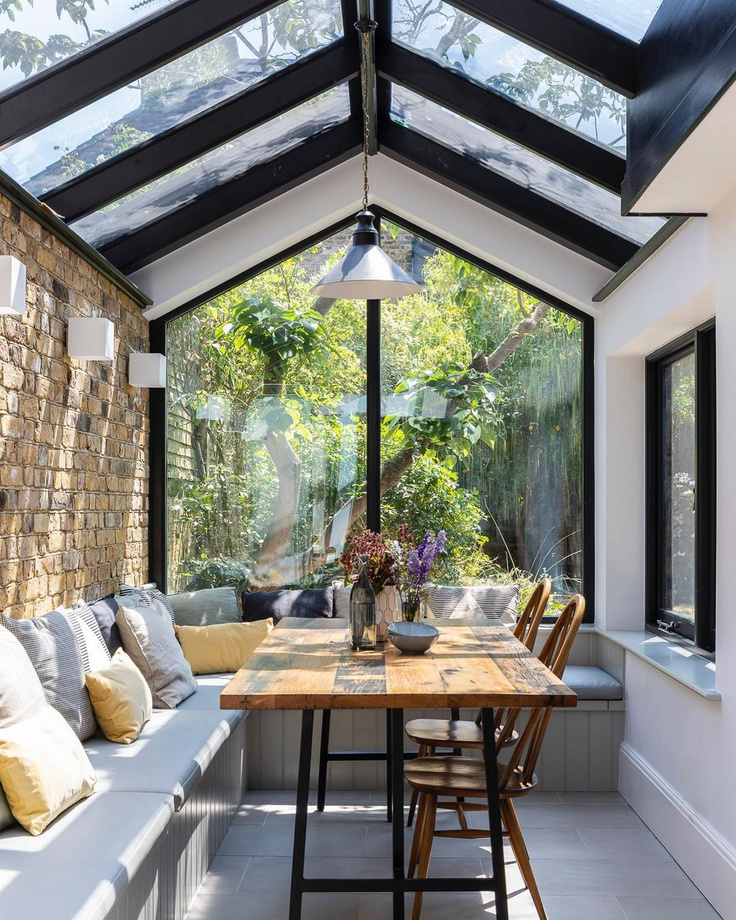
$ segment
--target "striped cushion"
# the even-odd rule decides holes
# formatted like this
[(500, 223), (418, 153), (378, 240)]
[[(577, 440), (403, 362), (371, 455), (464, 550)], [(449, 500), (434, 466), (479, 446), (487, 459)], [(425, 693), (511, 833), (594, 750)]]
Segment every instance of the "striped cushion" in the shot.
[(93, 612), (85, 603), (81, 603), (63, 611), (73, 629), (82, 659), (82, 663), (85, 673), (99, 670), (109, 664), (111, 657)]
[(513, 626), (516, 622), (519, 589), (518, 585), (466, 586), (450, 586), (432, 585), (428, 591), (428, 605), (433, 615), (438, 618), (453, 616), (458, 608), (468, 604), (468, 594), (474, 599), (491, 625)]
[(128, 598), (128, 606), (143, 606), (165, 612), (170, 616), (173, 626), (176, 626), (174, 610), (166, 595), (157, 588), (155, 583), (150, 583), (138, 588), (132, 586), (122, 581), (119, 587), (119, 595), (123, 598)]
[(86, 689), (82, 658), (72, 625), (62, 611), (53, 611), (45, 616), (16, 620), (0, 614), (0, 621), (21, 643), (38, 675), (46, 697), (51, 706), (61, 714), (80, 740), (85, 740), (95, 733), (97, 727), (90, 699)]

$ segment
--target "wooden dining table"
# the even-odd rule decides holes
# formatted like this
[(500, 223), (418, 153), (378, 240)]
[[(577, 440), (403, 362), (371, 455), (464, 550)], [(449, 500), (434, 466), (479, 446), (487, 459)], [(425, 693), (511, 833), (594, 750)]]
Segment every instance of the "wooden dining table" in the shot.
[[(440, 636), (433, 648), (423, 655), (403, 655), (390, 645), (373, 651), (354, 652), (348, 648), (346, 620), (283, 619), (231, 680), (220, 696), (221, 709), (302, 711), (291, 883), (289, 920), (300, 920), (303, 894), (333, 892), (384, 892), (393, 894), (393, 920), (404, 920), (404, 894), (419, 891), (494, 891), (497, 920), (509, 920), (494, 736), (494, 708), (575, 707), (577, 695), (556, 677), (503, 626), (439, 626)], [(404, 848), (404, 709), (442, 709), (456, 707), (481, 709), (482, 718), (492, 870), (492, 878), (406, 878)], [(389, 726), (388, 774), (392, 789), (392, 838), (393, 876), (382, 878), (304, 878), (314, 712), (336, 709), (385, 709)]]

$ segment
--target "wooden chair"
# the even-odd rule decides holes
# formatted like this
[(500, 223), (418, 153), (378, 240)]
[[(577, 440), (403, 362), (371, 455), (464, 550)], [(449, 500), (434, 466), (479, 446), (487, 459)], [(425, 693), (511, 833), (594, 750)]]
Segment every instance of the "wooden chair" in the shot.
[[(417, 759), (405, 765), (405, 777), (411, 789), (419, 794), (419, 809), (411, 850), (408, 874), (413, 878), (415, 871), (421, 879), (427, 877), (433, 836), (471, 838), (488, 837), (488, 831), (468, 828), (467, 823), (456, 830), (437, 831), (435, 827), (437, 807), (455, 810), (484, 810), (487, 806), (487, 789), (484, 761), (478, 757), (432, 756)], [(498, 762), (499, 790), (502, 821), (521, 872), (541, 920), (547, 920), (519, 823), (513, 800), (533, 791), (538, 781), (534, 772), (552, 711), (548, 708), (529, 710), (529, 721), (519, 732), (519, 738), (506, 763)], [(584, 615), (585, 599), (577, 594), (572, 598), (558, 618), (540, 656), (557, 677), (562, 677), (575, 638)], [(507, 710), (501, 733), (501, 739), (514, 729), (522, 709)], [(411, 920), (419, 920), (422, 902), (422, 892), (416, 892)], [(455, 800), (440, 803), (439, 796)], [(483, 798), (483, 803), (464, 800)]]
[[(460, 721), (458, 711), (452, 710), (451, 720), (433, 719), (419, 719), (410, 721), (406, 727), (407, 736), (419, 746), (418, 757), (433, 756), (439, 747), (450, 747), (458, 755), (463, 748), (481, 749), (483, 745), (480, 713), (475, 721)], [(536, 586), (525, 606), (514, 630), (514, 635), (532, 652), (546, 608), (552, 585), (550, 579), (545, 577)], [(411, 827), (414, 817), (419, 793), (412, 792), (407, 826)], [(504, 745), (511, 745), (519, 738), (513, 731), (505, 736)], [(496, 713), (496, 724), (497, 738), (501, 728), (503, 713)], [(464, 827), (464, 817), (461, 810), (458, 817)]]

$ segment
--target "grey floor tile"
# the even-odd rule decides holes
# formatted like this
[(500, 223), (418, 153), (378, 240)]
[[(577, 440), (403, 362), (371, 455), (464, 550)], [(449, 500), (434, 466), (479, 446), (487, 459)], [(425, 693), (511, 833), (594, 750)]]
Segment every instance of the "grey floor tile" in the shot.
[(535, 792), (521, 797), (515, 801), (516, 806), (520, 808), (535, 804), (539, 805), (542, 804), (557, 805), (561, 804), (561, 794), (556, 792)]
[(600, 896), (558, 897), (543, 897), (544, 906), (548, 916), (548, 920), (627, 920), (618, 900), (611, 896)]
[[(626, 804), (622, 796), (617, 792), (561, 792), (556, 794), (563, 804)], [(535, 795), (527, 796), (527, 801), (533, 801), (536, 797)]]
[(200, 893), (207, 891), (209, 894), (222, 893), (234, 893), (237, 889), (244, 874), (251, 857), (217, 855), (211, 864), (208, 872), (200, 888)]
[[(377, 823), (390, 826), (386, 818), (386, 809), (379, 806), (367, 804), (334, 804), (326, 806), (324, 812), (317, 812), (316, 805), (310, 806), (308, 820), (310, 828), (329, 827), (336, 824), (360, 824), (364, 826), (369, 823)], [(293, 826), (295, 818), (295, 809), (272, 808), (265, 817), (268, 826), (282, 825), (287, 826)]]
[(628, 920), (720, 920), (720, 916), (703, 897), (689, 899), (630, 897), (620, 897), (619, 901)]
[[(210, 894), (206, 893), (198, 895), (194, 905), (187, 915), (187, 920), (284, 920), (288, 917), (289, 905), (288, 894), (247, 891), (234, 895)], [(359, 912), (359, 895), (304, 895), (302, 920), (358, 920)]]
[[(231, 827), (227, 834), (219, 851), (221, 855), (244, 855), (291, 856), (294, 836), (291, 826), (272, 826), (266, 824), (262, 826), (239, 825)], [(332, 826), (328, 835), (318, 829), (308, 828), (307, 841), (307, 853), (312, 856), (362, 856), (365, 852), (365, 845), (367, 829), (359, 825)]]
[(644, 824), (627, 804), (613, 804), (609, 805), (531, 805), (517, 810), (522, 829), (531, 828), (645, 828)]
[(638, 861), (597, 860), (562, 861), (544, 859), (533, 861), (533, 868), (542, 896), (605, 895), (621, 897), (630, 896), (651, 897), (692, 898), (698, 896), (699, 892), (675, 863), (657, 863), (656, 872), (652, 868), (652, 863)]
[(646, 828), (608, 828), (604, 829), (582, 828), (579, 833), (591, 855), (595, 859), (641, 860), (645, 861), (656, 860), (672, 862), (672, 857), (652, 833)]
[[(392, 876), (392, 864), (390, 858), (364, 858), (360, 859), (333, 857), (311, 857), (305, 861), (305, 877), (334, 877), (338, 878), (361, 877), (370, 877)], [(258, 891), (266, 888), (272, 891), (288, 891), (290, 882), (291, 858), (281, 857), (256, 856), (251, 858), (247, 869), (240, 880), (239, 891)]]
[(528, 828), (524, 833), (524, 838), (531, 859), (590, 859), (591, 855), (577, 829)]

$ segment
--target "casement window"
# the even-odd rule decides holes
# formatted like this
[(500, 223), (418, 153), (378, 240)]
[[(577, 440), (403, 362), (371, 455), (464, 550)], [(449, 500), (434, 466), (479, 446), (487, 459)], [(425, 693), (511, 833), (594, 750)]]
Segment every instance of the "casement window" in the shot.
[(709, 654), (715, 651), (716, 472), (715, 349), (715, 326), (710, 322), (653, 355), (647, 360), (647, 540), (648, 548), (647, 597), (647, 628), (659, 634), (680, 637)]

